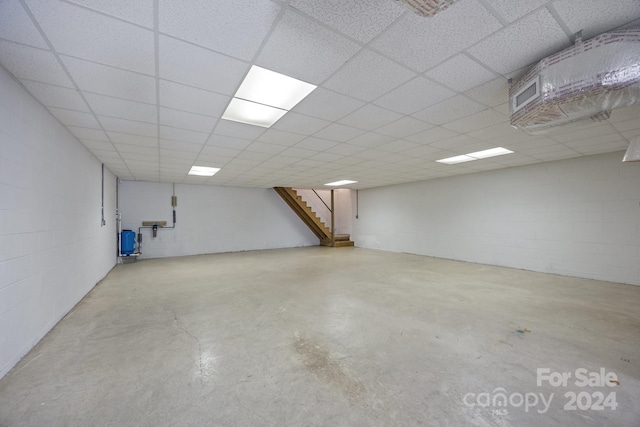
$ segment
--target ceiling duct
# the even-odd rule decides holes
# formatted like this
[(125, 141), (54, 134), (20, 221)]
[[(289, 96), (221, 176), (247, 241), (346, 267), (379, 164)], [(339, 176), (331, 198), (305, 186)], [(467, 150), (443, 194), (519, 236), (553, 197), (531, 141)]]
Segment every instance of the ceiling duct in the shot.
[(443, 10), (447, 8), (458, 0), (393, 0), (404, 5), (408, 7), (412, 10), (417, 14), (421, 16), (427, 17), (431, 17)]
[(556, 127), (580, 121), (588, 120), (599, 121), (608, 119), (612, 109), (633, 105), (640, 104), (640, 29), (633, 29), (602, 34), (584, 42), (578, 38), (573, 46), (548, 57), (542, 60), (509, 89), (511, 120), (512, 126), (532, 135), (543, 134)]

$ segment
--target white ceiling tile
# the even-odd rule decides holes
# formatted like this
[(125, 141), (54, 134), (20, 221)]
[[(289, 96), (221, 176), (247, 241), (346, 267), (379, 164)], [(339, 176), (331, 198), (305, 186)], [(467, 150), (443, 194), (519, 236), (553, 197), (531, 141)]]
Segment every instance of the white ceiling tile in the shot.
[(115, 143), (125, 145), (132, 145), (148, 147), (153, 147), (157, 148), (159, 146), (159, 142), (157, 138), (153, 137), (149, 137), (137, 135), (127, 134), (116, 132), (109, 131), (107, 133), (110, 139)]
[(77, 90), (35, 82), (23, 81), (21, 82), (33, 96), (46, 106), (51, 107), (56, 107), (80, 111), (90, 112), (89, 111), (88, 107)]
[(551, 3), (562, 19), (572, 32), (583, 31), (583, 38), (589, 38), (623, 25), (629, 22), (640, 18), (640, 8), (637, 0), (617, 0), (613, 1), (579, 0), (557, 0)]
[(207, 116), (161, 107), (160, 108), (160, 123), (161, 125), (185, 129), (206, 133), (210, 133), (217, 121), (217, 119)]
[(106, 151), (110, 150), (115, 151), (114, 145), (107, 141), (96, 141), (88, 139), (82, 139), (81, 142), (88, 148), (93, 152), (95, 150), (106, 150)]
[(155, 105), (116, 98), (103, 95), (85, 92), (84, 96), (94, 112), (99, 115), (114, 117), (150, 123), (157, 123), (157, 108)]
[(189, 130), (181, 129), (165, 126), (160, 126), (160, 138), (170, 140), (189, 143), (194, 144), (204, 144), (207, 139), (209, 135), (208, 133), (197, 132)]
[(430, 18), (425, 18), (412, 13), (408, 13), (397, 21), (383, 34), (372, 42), (372, 46), (415, 70), (425, 71), (456, 53), (472, 45), (500, 28), (500, 22), (475, 0), (467, 0), (458, 3), (453, 7), (447, 9)]
[(618, 131), (623, 132), (639, 129), (640, 127), (640, 120), (637, 118), (629, 120), (614, 123), (613, 125)]
[(494, 107), (494, 111), (495, 110), (504, 115), (510, 117), (510, 107), (508, 102), (504, 102), (506, 103)]
[(366, 130), (373, 130), (396, 120), (400, 119), (402, 115), (376, 106), (371, 104), (368, 104), (357, 110), (340, 120), (339, 122), (346, 125)]
[(458, 54), (428, 71), (425, 75), (459, 92), (465, 91), (469, 89), (485, 83), (495, 78), (495, 74), (473, 60), (464, 54)]
[(196, 152), (176, 151), (177, 150), (158, 149), (161, 161), (161, 166), (165, 168), (172, 164), (176, 164), (176, 160), (193, 161), (200, 155)]
[(156, 104), (156, 87), (155, 78), (90, 62), (65, 56), (61, 56), (61, 58), (75, 82), (81, 90), (140, 102)]
[(495, 107), (505, 102), (508, 102), (509, 98), (508, 89), (509, 89), (508, 80), (500, 77), (484, 84), (480, 85), (465, 92), (465, 95), (484, 105), (491, 107)]
[(223, 113), (231, 99), (229, 96), (223, 95), (217, 93), (164, 80), (160, 80), (159, 87), (159, 101), (161, 106), (214, 117), (220, 117)]
[(374, 132), (398, 138), (402, 138), (425, 130), (434, 126), (412, 117), (406, 116), (398, 120), (376, 129)]
[(309, 157), (318, 153), (318, 150), (301, 149), (301, 148), (292, 147), (287, 149), (281, 153), (282, 156), (294, 158), (299, 159), (304, 159)]
[(368, 50), (363, 50), (353, 58), (325, 83), (325, 87), (361, 100), (371, 101), (400, 85), (413, 78), (416, 74), (378, 54)]
[(285, 150), (287, 146), (257, 141), (246, 147), (246, 151), (253, 151), (263, 153), (267, 153), (273, 155), (277, 154)]
[(511, 22), (523, 16), (548, 2), (550, 0), (531, 0), (523, 1), (501, 0), (485, 0), (488, 4), (496, 10), (503, 18), (509, 22)]
[(439, 125), (450, 122), (486, 109), (486, 107), (462, 95), (458, 95), (454, 97), (416, 113), (413, 116), (432, 124)]
[(213, 156), (228, 157), (235, 157), (242, 150), (238, 149), (224, 148), (216, 146), (206, 145), (202, 149), (201, 154)]
[(479, 140), (475, 138), (471, 137), (467, 135), (457, 135), (457, 136), (443, 140), (435, 142), (430, 144), (432, 147), (447, 150), (459, 154), (463, 154), (468, 152), (472, 152), (472, 150), (465, 150), (464, 148), (471, 145), (479, 142)]
[(570, 42), (565, 33), (547, 9), (542, 9), (537, 12), (528, 16), (491, 36), (469, 49), (468, 52), (491, 68), (502, 74), (506, 74), (538, 61), (569, 46)]
[[(604, 123), (599, 123), (595, 126), (585, 126), (575, 125), (568, 131), (560, 133), (552, 131), (547, 135), (555, 141), (560, 143), (564, 143), (572, 141), (576, 141), (605, 135), (618, 134), (616, 128), (610, 124), (603, 122)], [(640, 123), (636, 126), (640, 127)]]
[(491, 126), (469, 133), (469, 135), (483, 140), (500, 138), (503, 137), (513, 138), (520, 137), (524, 137), (530, 139), (536, 138), (521, 131), (515, 129), (511, 127), (510, 123), (499, 123)]
[(118, 118), (102, 116), (98, 116), (98, 119), (106, 131), (113, 131), (136, 135), (151, 137), (157, 137), (157, 125), (143, 122), (134, 121)]
[(289, 112), (273, 125), (273, 128), (284, 131), (289, 132), (297, 133), (305, 135), (311, 135), (330, 124), (328, 121), (307, 116), (293, 112)]
[(247, 151), (245, 150), (238, 154), (237, 158), (240, 159), (244, 159), (260, 161), (261, 162), (266, 160), (273, 156), (272, 154), (252, 151)]
[[(125, 69), (147, 74), (155, 74), (154, 47), (154, 41), (153, 32), (64, 2), (58, 2), (35, 0), (26, 0), (31, 10), (57, 52)], [(66, 22), (73, 22), (73, 25), (60, 25)]]
[(369, 148), (377, 147), (378, 146), (392, 141), (396, 138), (389, 136), (380, 134), (372, 132), (367, 132), (369, 133), (364, 134), (349, 141), (349, 144)]
[(309, 160), (313, 160), (323, 162), (332, 162), (342, 157), (342, 156), (335, 154), (325, 152), (321, 152), (321, 153), (315, 155), (309, 158)]
[(603, 135), (571, 141), (563, 143), (567, 147), (574, 149), (580, 152), (584, 151), (580, 148), (590, 147), (596, 145), (602, 146), (607, 144), (624, 142), (622, 143), (629, 144), (618, 132), (613, 134)]
[(291, 146), (295, 144), (305, 138), (305, 136), (300, 134), (282, 131), (276, 129), (270, 128), (258, 137), (258, 141), (260, 141), (286, 146)]
[(187, 141), (170, 140), (166, 139), (160, 139), (159, 143), (159, 147), (165, 150), (186, 152), (197, 153), (201, 152), (202, 148), (202, 144), (196, 143), (191, 143)]
[(295, 148), (302, 149), (306, 149), (318, 151), (323, 151), (332, 147), (338, 145), (338, 142), (320, 138), (316, 137), (308, 137), (294, 146)]
[(160, 36), (159, 68), (161, 78), (232, 96), (249, 69), (249, 64), (230, 57), (207, 50), (166, 36)]
[(59, 121), (66, 125), (90, 128), (99, 129), (100, 127), (93, 114), (71, 110), (50, 107), (49, 110)]
[(327, 25), (349, 36), (362, 42), (367, 43), (381, 32), (397, 18), (407, 10), (402, 7), (391, 1), (383, 0), (360, 0), (356, 2), (350, 2), (342, 0), (326, 0), (321, 2), (304, 0), (292, 0), (291, 6), (317, 19)]
[(183, 3), (172, 0), (159, 0), (159, 19), (160, 31), (184, 40), (248, 61), (252, 59), (269, 31), (281, 7), (271, 1), (255, 0), (223, 0), (190, 2), (186, 8)]
[(0, 16), (2, 16), (2, 25), (0, 25), (0, 38), (41, 48), (48, 49), (48, 46), (41, 36), (35, 25), (22, 6), (20, 0), (3, 0), (0, 4)]
[(620, 140), (603, 143), (584, 146), (578, 147), (573, 147), (574, 149), (582, 154), (589, 155), (619, 151), (626, 150), (628, 146), (628, 142), (624, 139), (620, 139)]
[(253, 140), (262, 134), (266, 129), (262, 127), (221, 119), (218, 122), (214, 130), (214, 134), (219, 135)]
[(319, 138), (329, 139), (333, 141), (344, 142), (354, 138), (366, 132), (366, 131), (348, 126), (342, 125), (338, 123), (333, 123), (318, 132), (313, 135)]
[(86, 139), (96, 141), (109, 141), (106, 134), (101, 130), (97, 129), (93, 129), (81, 127), (71, 126), (67, 126), (67, 129), (75, 136), (79, 139), (82, 140)]
[(432, 81), (421, 76), (419, 76), (397, 88), (376, 100), (375, 104), (403, 114), (411, 114), (450, 97), (456, 93)]
[(121, 144), (113, 143), (119, 153), (131, 153), (142, 154), (147, 155), (154, 158), (159, 158), (159, 151), (157, 147), (148, 147), (136, 145)]
[(215, 135), (211, 135), (207, 141), (207, 146), (229, 149), (239, 150), (243, 150), (252, 144), (251, 140), (227, 136), (217, 135), (213, 134)]
[(343, 156), (348, 156), (365, 150), (367, 147), (360, 146), (347, 143), (343, 143), (330, 148), (330, 149), (326, 150), (327, 153), (330, 153)]
[(2, 40), (0, 40), (0, 58), (2, 58), (2, 65), (17, 78), (31, 80), (61, 86), (72, 88), (73, 85), (55, 57), (54, 54), (49, 51), (18, 44)]
[(319, 87), (294, 107), (293, 111), (306, 115), (319, 118), (326, 120), (333, 121), (337, 120), (341, 118), (364, 105), (362, 101), (357, 100), (328, 90), (322, 87)]
[(508, 121), (508, 118), (502, 114), (490, 109), (488, 109), (478, 113), (442, 125), (442, 127), (461, 133), (465, 133), (470, 132), (502, 122)]
[(420, 146), (420, 144), (400, 139), (384, 144), (376, 148), (378, 150), (395, 153), (399, 153), (410, 149), (415, 148)]
[[(286, 11), (284, 15), (278, 22), (275, 29), (271, 34), (256, 61), (256, 65), (317, 85), (330, 76), (360, 49), (359, 45), (294, 12)], [(322, 56), (317, 54), (323, 52)]]
[(413, 142), (417, 142), (423, 144), (428, 144), (459, 135), (456, 132), (437, 126), (427, 130), (404, 138), (408, 140)]
[(150, 28), (153, 28), (153, 0), (138, 0), (134, 1), (128, 0), (111, 0), (107, 1), (101, 0), (67, 0), (71, 3), (74, 3), (112, 16)]
[(613, 110), (609, 120), (610, 123), (615, 123), (624, 121), (632, 119), (636, 120), (640, 120), (640, 105), (630, 106)]

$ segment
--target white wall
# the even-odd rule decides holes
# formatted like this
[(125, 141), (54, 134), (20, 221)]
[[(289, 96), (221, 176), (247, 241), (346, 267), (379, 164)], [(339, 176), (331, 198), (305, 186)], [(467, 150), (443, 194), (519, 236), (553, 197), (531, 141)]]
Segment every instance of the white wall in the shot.
[[(142, 258), (153, 258), (199, 254), (318, 245), (319, 241), (273, 189), (263, 189), (179, 184), (174, 187), (178, 201), (176, 209), (177, 219), (176, 229), (160, 229), (156, 238), (152, 238), (151, 230), (143, 229)], [(172, 184), (144, 182), (122, 181), (119, 187), (119, 207), (123, 217), (123, 228), (137, 231), (143, 221), (167, 221), (168, 226), (172, 225), (172, 209), (171, 204)]]
[(640, 163), (621, 163), (623, 152), (565, 160), (359, 191), (359, 219), (355, 220), (355, 239), (357, 246), (461, 260), (640, 285)]
[(16, 82), (0, 67), (0, 377), (7, 373), (116, 263), (115, 197), (115, 177), (107, 171), (105, 178), (105, 208), (106, 226), (101, 227), (101, 163)]

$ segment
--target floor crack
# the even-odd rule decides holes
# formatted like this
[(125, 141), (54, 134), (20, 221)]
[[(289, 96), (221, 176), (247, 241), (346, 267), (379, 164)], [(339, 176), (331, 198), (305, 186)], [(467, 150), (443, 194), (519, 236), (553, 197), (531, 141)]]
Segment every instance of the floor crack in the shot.
[(174, 310), (170, 309), (174, 316), (175, 325), (185, 333), (195, 340), (198, 346), (198, 351), (199, 359), (198, 363), (200, 372), (200, 380), (201, 384), (204, 384), (204, 368), (202, 358), (202, 348), (201, 343), (198, 337), (194, 335), (194, 334), (184, 327), (178, 318), (176, 313)]

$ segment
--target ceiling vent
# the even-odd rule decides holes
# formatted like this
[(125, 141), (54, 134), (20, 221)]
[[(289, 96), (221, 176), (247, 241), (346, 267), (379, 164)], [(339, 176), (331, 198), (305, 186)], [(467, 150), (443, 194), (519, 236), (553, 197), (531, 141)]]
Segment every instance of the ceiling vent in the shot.
[(427, 17), (431, 17), (443, 10), (447, 8), (458, 0), (394, 0), (398, 3), (400, 3), (408, 7), (412, 10), (417, 14), (421, 16)]
[(510, 86), (510, 109), (512, 126), (525, 132), (534, 135), (547, 133), (550, 129), (579, 121), (590, 120), (597, 121), (606, 120), (613, 109), (632, 105), (640, 104), (640, 29), (633, 29), (602, 34), (584, 42), (578, 38), (573, 46), (557, 53), (542, 60), (517, 82)]

